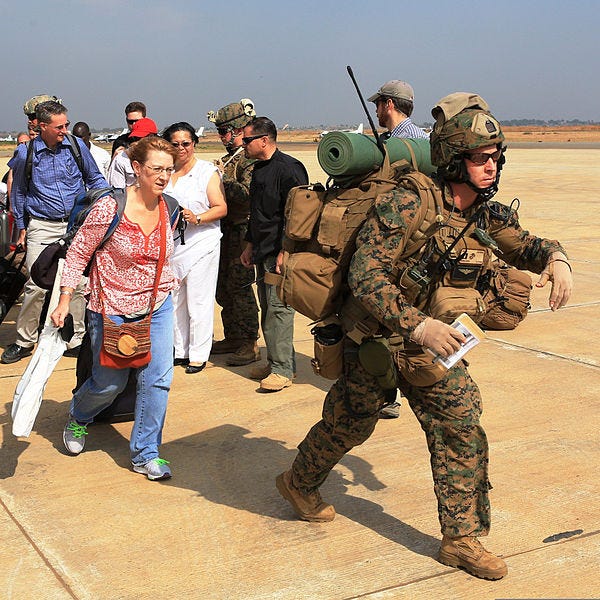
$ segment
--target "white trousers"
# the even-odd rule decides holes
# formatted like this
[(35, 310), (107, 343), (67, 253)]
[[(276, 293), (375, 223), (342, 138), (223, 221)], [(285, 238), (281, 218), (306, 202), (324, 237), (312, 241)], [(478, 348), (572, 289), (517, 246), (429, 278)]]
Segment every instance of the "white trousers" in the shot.
[(175, 358), (188, 358), (193, 363), (202, 363), (208, 360), (212, 345), (214, 321), (214, 306), (219, 262), (220, 247), (218, 243), (212, 252), (208, 253), (198, 260), (183, 279), (178, 289), (173, 292), (174, 314), (174, 340)]

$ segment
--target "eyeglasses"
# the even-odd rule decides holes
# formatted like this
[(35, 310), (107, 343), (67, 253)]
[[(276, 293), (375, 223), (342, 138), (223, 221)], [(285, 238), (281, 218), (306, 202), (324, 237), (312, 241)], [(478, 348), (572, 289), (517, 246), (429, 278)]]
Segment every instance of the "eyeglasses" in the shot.
[(172, 146), (173, 146), (176, 148), (180, 147), (187, 148), (192, 145), (193, 145), (193, 142), (188, 140), (189, 141), (177, 142), (171, 142)]
[(132, 125), (139, 121), (141, 119), (126, 119), (126, 121), (128, 125)]
[(149, 170), (153, 172), (154, 175), (158, 176), (162, 174), (163, 172), (167, 175), (169, 176), (173, 174), (176, 168), (172, 167), (167, 167), (151, 166), (147, 164), (143, 163)]
[(228, 128), (217, 128), (217, 132), (219, 136), (225, 136), (231, 130)]
[(52, 125), (48, 123), (42, 123), (48, 127), (49, 127), (58, 131), (67, 131), (70, 125), (70, 123), (68, 120), (65, 124), (59, 125)]
[(500, 149), (492, 153), (478, 153), (466, 154), (465, 157), (475, 164), (480, 166), (486, 164), (490, 158), (495, 162), (499, 160), (503, 153), (503, 149)]
[(256, 135), (247, 137), (242, 137), (242, 143), (243, 145), (247, 145), (253, 141), (260, 138), (265, 137), (267, 137), (267, 134), (258, 134), (260, 135)]

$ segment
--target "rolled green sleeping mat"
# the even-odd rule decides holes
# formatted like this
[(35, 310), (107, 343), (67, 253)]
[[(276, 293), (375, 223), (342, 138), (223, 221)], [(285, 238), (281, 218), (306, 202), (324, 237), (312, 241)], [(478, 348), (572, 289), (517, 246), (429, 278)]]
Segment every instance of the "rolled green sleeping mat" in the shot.
[[(318, 146), (317, 155), (320, 166), (328, 175), (336, 179), (365, 174), (380, 168), (383, 162), (383, 156), (372, 136), (354, 133), (334, 131), (324, 135)], [(390, 163), (403, 159), (413, 164), (411, 149), (419, 171), (429, 175), (435, 170), (431, 163), (429, 139), (417, 139), (392, 137), (384, 141), (389, 155)]]

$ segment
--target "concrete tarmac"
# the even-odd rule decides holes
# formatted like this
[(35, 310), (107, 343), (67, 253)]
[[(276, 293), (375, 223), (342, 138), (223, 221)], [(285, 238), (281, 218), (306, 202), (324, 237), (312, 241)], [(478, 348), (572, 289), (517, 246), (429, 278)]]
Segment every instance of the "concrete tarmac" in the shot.
[[(17, 438), (11, 434), (11, 397), (29, 359), (0, 367), (1, 430), (0, 487), (0, 598), (11, 600), (114, 600), (190, 598), (215, 599), (387, 599), (599, 598), (600, 521), (598, 517), (599, 463), (600, 355), (597, 340), (600, 317), (600, 251), (597, 212), (600, 150), (510, 150), (497, 199), (508, 204), (518, 196), (520, 223), (538, 235), (562, 240), (575, 272), (575, 290), (569, 306), (553, 314), (547, 308), (548, 289), (534, 289), (530, 315), (512, 332), (489, 332), (487, 339), (469, 354), (470, 369), (485, 399), (483, 421), (490, 443), (492, 530), (484, 544), (507, 560), (510, 574), (499, 582), (480, 580), (436, 562), (440, 534), (425, 438), (408, 406), (402, 406), (400, 419), (381, 421), (371, 439), (341, 460), (322, 488), (324, 498), (335, 505), (338, 515), (332, 523), (314, 524), (299, 521), (274, 487), (274, 478), (292, 463), (296, 446), (318, 418), (329, 382), (311, 373), (312, 341), (307, 318), (296, 316), (295, 342), (299, 374), (292, 387), (271, 395), (257, 392), (257, 383), (246, 378), (250, 367), (227, 367), (221, 355), (202, 373), (191, 376), (176, 368), (160, 455), (171, 461), (173, 479), (154, 483), (130, 470), (128, 440), (132, 423), (97, 424), (90, 427), (85, 451), (76, 458), (65, 454), (61, 437), (75, 376), (75, 358), (62, 358), (46, 386), (43, 403), (30, 438)], [(17, 305), (0, 327), (0, 349), (14, 341)], [(313, 181), (323, 180), (313, 152), (292, 152), (306, 163)]]

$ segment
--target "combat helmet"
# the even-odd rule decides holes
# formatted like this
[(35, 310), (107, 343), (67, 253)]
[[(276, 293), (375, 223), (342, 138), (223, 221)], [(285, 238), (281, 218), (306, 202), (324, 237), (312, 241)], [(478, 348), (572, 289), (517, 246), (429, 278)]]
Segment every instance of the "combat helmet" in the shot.
[[(505, 139), (499, 123), (489, 111), (488, 104), (479, 95), (463, 92), (456, 92), (441, 99), (431, 111), (436, 121), (430, 137), (432, 164), (438, 167), (438, 175), (449, 181), (466, 183), (487, 199), (491, 198), (496, 192), (502, 166), (505, 162), (503, 143)], [(485, 189), (477, 188), (470, 182), (464, 162), (464, 155), (470, 150), (494, 145), (503, 152), (497, 164), (497, 176), (493, 185)]]
[(247, 125), (256, 115), (253, 101), (249, 99), (242, 99), (238, 102), (229, 104), (219, 109), (215, 112), (211, 111), (207, 113), (207, 119), (216, 124), (217, 128), (229, 128), (227, 129), (241, 128)]
[(31, 117), (35, 117), (36, 108), (40, 103), (48, 101), (54, 101), (62, 104), (62, 100), (57, 97), (52, 95), (43, 94), (41, 95), (37, 95), (33, 97), (26, 101), (23, 107), (24, 114), (32, 121)]

